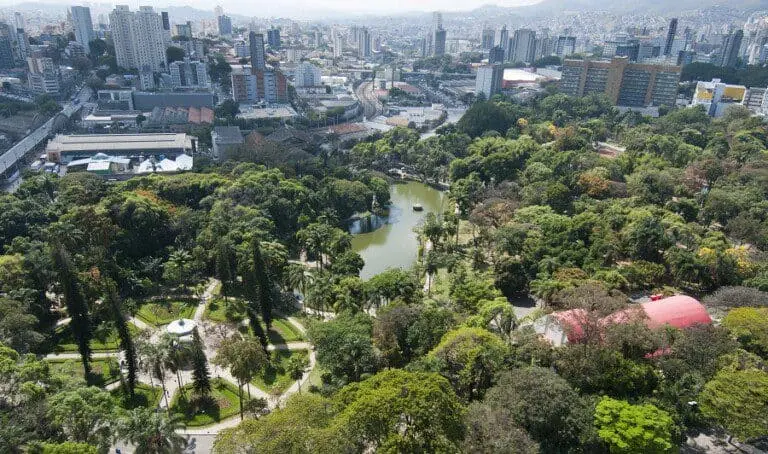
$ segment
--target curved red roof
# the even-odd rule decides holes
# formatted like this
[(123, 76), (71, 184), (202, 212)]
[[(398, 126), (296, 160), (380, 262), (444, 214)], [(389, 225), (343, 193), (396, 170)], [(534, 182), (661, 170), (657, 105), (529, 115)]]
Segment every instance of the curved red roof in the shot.
[(682, 329), (697, 324), (711, 324), (712, 320), (705, 308), (700, 302), (691, 297), (683, 295), (676, 295), (671, 297), (645, 303), (642, 306), (648, 318), (647, 325), (651, 328), (657, 328), (668, 324), (676, 328)]

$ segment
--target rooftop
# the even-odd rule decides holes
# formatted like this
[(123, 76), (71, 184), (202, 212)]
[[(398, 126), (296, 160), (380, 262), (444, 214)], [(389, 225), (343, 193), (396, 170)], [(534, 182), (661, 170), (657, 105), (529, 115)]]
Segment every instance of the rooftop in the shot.
[(243, 137), (239, 127), (237, 126), (218, 126), (214, 128), (215, 137), (215, 141), (220, 144), (243, 144)]
[(78, 135), (66, 135), (58, 134), (47, 144), (46, 152), (56, 151), (64, 153), (71, 152), (126, 151), (141, 149), (146, 150), (187, 149), (191, 148), (191, 139), (187, 134), (179, 133), (161, 133), (157, 134), (100, 134)]

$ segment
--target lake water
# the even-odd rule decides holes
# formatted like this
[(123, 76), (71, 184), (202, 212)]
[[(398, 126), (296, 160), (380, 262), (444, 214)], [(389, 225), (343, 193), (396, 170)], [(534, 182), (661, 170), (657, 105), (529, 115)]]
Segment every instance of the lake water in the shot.
[[(353, 235), (352, 248), (361, 255), (366, 264), (361, 272), (361, 278), (365, 280), (389, 268), (409, 268), (416, 262), (418, 250), (417, 234), (413, 231), (423, 220), (428, 212), (439, 214), (445, 210), (448, 201), (446, 194), (422, 183), (408, 182), (401, 184), (395, 184), (390, 187), (391, 203), (389, 216), (355, 221), (350, 227), (350, 231)], [(425, 210), (418, 212), (413, 210), (413, 204), (421, 204)]]

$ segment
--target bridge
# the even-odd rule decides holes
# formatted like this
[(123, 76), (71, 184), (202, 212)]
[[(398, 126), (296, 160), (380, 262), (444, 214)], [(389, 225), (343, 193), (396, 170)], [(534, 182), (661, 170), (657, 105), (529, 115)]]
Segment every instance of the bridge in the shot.
[(0, 181), (5, 180), (18, 169), (18, 163), (23, 160), (25, 156), (38, 146), (53, 133), (58, 129), (57, 126), (61, 125), (62, 120), (69, 119), (82, 108), (83, 103), (89, 100), (91, 96), (91, 90), (85, 86), (78, 94), (75, 102), (67, 103), (61, 111), (0, 156)]

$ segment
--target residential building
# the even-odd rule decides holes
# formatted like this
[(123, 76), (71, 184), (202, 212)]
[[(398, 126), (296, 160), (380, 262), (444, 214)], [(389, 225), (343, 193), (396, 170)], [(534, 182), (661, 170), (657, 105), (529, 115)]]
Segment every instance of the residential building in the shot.
[(503, 25), (499, 32), (499, 39), (497, 45), (505, 50), (505, 59), (507, 54), (509, 51), (509, 33), (507, 29), (506, 25)]
[(433, 56), (441, 56), (445, 54), (446, 50), (446, 42), (447, 34), (446, 30), (441, 27), (434, 31), (434, 49)]
[(677, 18), (672, 18), (670, 22), (663, 55), (667, 56), (672, 55), (672, 49), (675, 38), (676, 32), (677, 32), (678, 20)]
[(6, 24), (0, 24), (0, 69), (8, 69), (16, 67), (16, 60), (14, 56), (13, 38), (11, 34), (10, 26)]
[(491, 50), (494, 46), (495, 31), (492, 29), (483, 29), (481, 37), (481, 49), (486, 50)]
[(321, 79), (322, 75), (320, 68), (308, 62), (303, 62), (298, 65), (295, 70), (294, 85), (297, 87), (313, 87), (322, 85)]
[(191, 22), (187, 21), (186, 23), (182, 24), (175, 24), (175, 35), (184, 37), (189, 38), (193, 38), (192, 26)]
[(236, 102), (249, 102), (253, 103), (257, 101), (258, 96), (256, 84), (256, 79), (251, 70), (250, 66), (245, 66), (241, 68), (234, 68), (231, 73), (232, 98)]
[(359, 29), (358, 50), (358, 57), (362, 59), (371, 58), (371, 36), (369, 30), (366, 28)]
[(177, 61), (170, 64), (169, 66), (174, 88), (206, 88), (210, 86), (208, 79), (206, 66), (205, 62), (197, 61), (191, 61), (188, 57), (181, 61)]
[(572, 36), (559, 36), (555, 48), (555, 54), (562, 59), (571, 55), (575, 53), (576, 43), (576, 37)]
[(137, 68), (141, 70), (147, 68), (155, 72), (165, 71), (166, 67), (166, 41), (164, 34), (161, 16), (155, 12), (151, 6), (142, 6), (138, 12), (131, 12), (127, 6), (118, 4), (110, 15), (110, 27), (115, 47), (116, 56), (118, 65), (127, 68)]
[(343, 47), (342, 38), (339, 33), (335, 35), (333, 42), (333, 54), (334, 58), (340, 58), (342, 55), (343, 51)]
[(232, 22), (230, 16), (222, 15), (217, 17), (218, 27), (218, 32), (220, 36), (228, 36), (232, 35)]
[(235, 41), (233, 47), (235, 52), (235, 56), (239, 58), (246, 58), (250, 57), (250, 48), (248, 44), (244, 41)]
[(490, 64), (504, 63), (505, 59), (505, 49), (499, 46), (495, 46), (490, 49), (489, 53), (488, 62)]
[(739, 30), (723, 37), (723, 41), (721, 49), (721, 53), (719, 61), (719, 66), (724, 67), (736, 67), (743, 38), (743, 30)]
[(28, 78), (30, 90), (36, 94), (48, 94), (56, 96), (60, 91), (60, 79), (58, 67), (51, 58), (43, 57), (30, 57), (27, 59), (28, 65)]
[(668, 105), (673, 106), (676, 100), (681, 67), (661, 64), (643, 64), (631, 63), (627, 57), (616, 57), (610, 60), (564, 60), (560, 89), (563, 93), (573, 96), (582, 96), (598, 93), (604, 94), (615, 104), (622, 106), (636, 107)]
[(281, 40), (280, 29), (272, 28), (267, 31), (267, 42), (271, 49), (279, 49), (281, 46)]
[(77, 6), (72, 6), (70, 10), (71, 11), (72, 23), (76, 42), (82, 46), (87, 54), (90, 54), (89, 43), (95, 38), (91, 16), (90, 9), (89, 7)]
[(768, 98), (767, 100), (768, 91), (766, 88), (752, 87), (747, 90), (742, 103), (746, 107), (752, 112), (757, 114), (764, 115), (768, 112)]
[(266, 67), (266, 62), (264, 42), (264, 35), (259, 33), (251, 32), (249, 34), (249, 43), (251, 59), (251, 65), (254, 70), (264, 70)]
[(477, 71), (475, 92), (477, 96), (482, 93), (485, 97), (485, 99), (489, 99), (494, 95), (500, 93), (503, 81), (503, 73), (504, 71), (502, 65), (496, 64), (479, 67)]
[(520, 62), (531, 63), (535, 60), (535, 51), (536, 35), (535, 31), (528, 29), (519, 29), (514, 32), (513, 45), (509, 50), (509, 60), (514, 63)]

